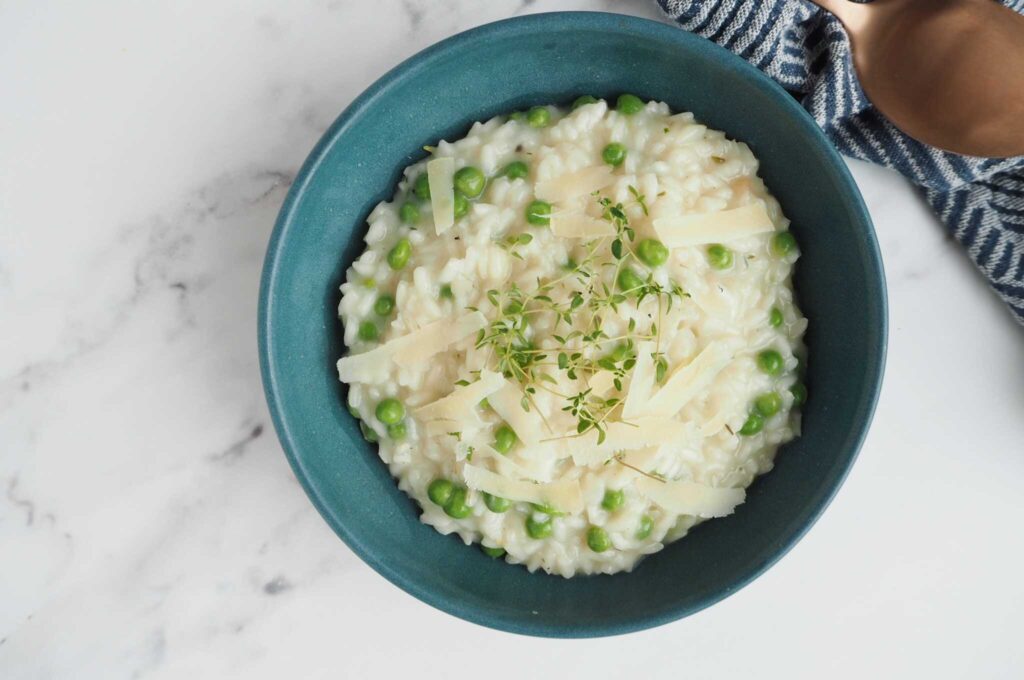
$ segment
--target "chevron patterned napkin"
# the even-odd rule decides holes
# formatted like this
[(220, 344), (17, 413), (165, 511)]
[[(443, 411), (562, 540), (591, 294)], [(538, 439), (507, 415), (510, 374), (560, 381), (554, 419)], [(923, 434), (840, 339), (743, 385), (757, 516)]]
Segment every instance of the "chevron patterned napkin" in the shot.
[[(805, 0), (656, 0), (666, 14), (686, 30), (702, 35), (743, 57), (797, 96), (842, 154), (893, 168), (919, 186), (930, 205), (1021, 323), (1024, 324), (1024, 157), (985, 159), (944, 152), (917, 142), (898, 130), (871, 105), (859, 85), (852, 63), (850, 43), (838, 19)], [(1024, 14), (1024, 0), (1001, 0), (1007, 7)]]

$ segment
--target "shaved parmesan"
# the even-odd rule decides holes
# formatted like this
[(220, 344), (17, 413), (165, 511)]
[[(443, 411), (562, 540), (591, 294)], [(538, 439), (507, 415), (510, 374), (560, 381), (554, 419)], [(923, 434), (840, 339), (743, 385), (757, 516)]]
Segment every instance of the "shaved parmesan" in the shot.
[(728, 349), (719, 343), (713, 342), (707, 346), (688, 364), (674, 371), (665, 384), (647, 403), (643, 408), (644, 414), (653, 417), (670, 418), (674, 416), (692, 399), (710, 386), (716, 376), (732, 360)]
[(434, 322), (400, 339), (411, 340), (395, 357), (395, 362), (402, 367), (408, 367), (423, 361), (444, 350), (449, 346), (482, 329), (487, 325), (487, 319), (480, 311), (474, 311), (461, 316), (454, 320), (444, 319)]
[(609, 393), (614, 386), (615, 375), (609, 371), (602, 371), (594, 374), (587, 385), (595, 396), (602, 397)]
[(545, 484), (536, 484), (531, 482), (512, 479), (471, 464), (463, 466), (463, 476), (468, 487), (472, 489), (515, 501), (549, 505), (559, 511), (571, 514), (581, 512), (584, 507), (582, 492), (578, 480), (561, 480)]
[(478, 381), (465, 386), (459, 386), (448, 395), (431, 403), (414, 410), (415, 415), (424, 420), (435, 420), (440, 419), (457, 420), (472, 412), (482, 399), (486, 398), (506, 384), (504, 376), (492, 371), (483, 371)]
[(614, 182), (614, 178), (611, 167), (606, 165), (600, 165), (587, 168), (544, 181), (538, 182), (535, 189), (535, 196), (543, 201), (560, 202), (568, 201), (576, 197), (588, 195)]
[(661, 240), (670, 248), (726, 242), (745, 237), (774, 231), (775, 227), (767, 212), (763, 200), (742, 207), (718, 212), (710, 213), (658, 218), (653, 221), (653, 225)]
[(405, 367), (424, 360), (486, 326), (486, 318), (479, 312), (472, 312), (460, 317), (453, 322), (449, 319), (438, 320), (406, 335), (395, 339), (369, 351), (340, 359), (337, 365), (340, 381), (347, 383), (361, 383), (378, 382), (386, 379), (392, 363)]
[(511, 456), (502, 454), (489, 445), (483, 445), (476, 448), (475, 452), (480, 456), (494, 460), (498, 471), (501, 476), (544, 482), (550, 481), (550, 474), (545, 474), (538, 470), (537, 466), (533, 466), (528, 463), (524, 465), (515, 460)]
[(533, 408), (529, 411), (524, 410), (522, 404), (525, 397), (522, 391), (514, 385), (506, 382), (503, 387), (489, 396), (488, 400), (492, 408), (512, 429), (523, 444), (529, 447), (535, 447), (544, 436), (544, 426), (543, 421)]
[(722, 517), (731, 514), (737, 506), (745, 500), (745, 489), (711, 487), (688, 481), (673, 481), (665, 482), (645, 477), (636, 480), (635, 485), (638, 491), (650, 500), (669, 512), (707, 518)]
[(435, 420), (429, 420), (423, 425), (423, 430), (427, 436), (440, 436), (455, 432), (462, 432), (465, 423), (449, 419), (439, 419)]
[(453, 183), (454, 167), (454, 159), (449, 157), (431, 160), (427, 164), (427, 176), (430, 193), (431, 204), (436, 234), (440, 235), (449, 229), (454, 223), (454, 187)]
[(568, 439), (566, 448), (577, 465), (587, 465), (604, 463), (618, 452), (645, 448), (673, 442), (685, 436), (688, 428), (686, 423), (677, 420), (657, 418), (641, 418), (629, 423), (623, 422), (607, 423), (604, 441), (597, 443), (599, 436), (595, 429), (584, 435)]
[[(632, 467), (641, 470), (646, 470), (655, 469), (660, 447), (648, 447), (627, 452), (622, 455), (622, 461)], [(627, 468), (628, 472), (625, 474), (639, 475), (642, 473)]]
[(340, 381), (347, 383), (364, 383), (381, 382), (385, 380), (391, 367), (394, 354), (404, 345), (403, 338), (399, 338), (363, 353), (344, 357), (336, 363)]
[(623, 408), (622, 417), (627, 420), (640, 416), (644, 406), (654, 392), (656, 372), (654, 359), (652, 355), (657, 347), (653, 341), (646, 341), (638, 344), (636, 362), (631, 377), (627, 396)]
[(724, 409), (709, 417), (705, 417), (699, 426), (699, 432), (702, 437), (710, 437), (721, 431), (729, 420)]
[(550, 219), (550, 227), (553, 234), (563, 238), (592, 238), (615, 235), (615, 229), (611, 223), (605, 220), (596, 219), (581, 213), (569, 213), (567, 214), (553, 214)]

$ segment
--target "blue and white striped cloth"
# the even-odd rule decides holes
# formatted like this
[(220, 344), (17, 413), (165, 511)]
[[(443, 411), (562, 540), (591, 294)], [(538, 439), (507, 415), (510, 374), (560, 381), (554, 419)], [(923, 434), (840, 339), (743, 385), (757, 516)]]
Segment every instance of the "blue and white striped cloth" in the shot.
[[(796, 95), (842, 154), (896, 169), (922, 189), (924, 197), (1019, 320), (1024, 324), (1024, 157), (997, 160), (970, 157), (944, 152), (922, 144), (900, 132), (870, 104), (859, 85), (852, 63), (849, 41), (838, 19), (805, 0), (657, 0), (666, 14), (685, 29), (711, 39), (749, 61)], [(1024, 0), (998, 0), (1015, 11), (1024, 13)]]

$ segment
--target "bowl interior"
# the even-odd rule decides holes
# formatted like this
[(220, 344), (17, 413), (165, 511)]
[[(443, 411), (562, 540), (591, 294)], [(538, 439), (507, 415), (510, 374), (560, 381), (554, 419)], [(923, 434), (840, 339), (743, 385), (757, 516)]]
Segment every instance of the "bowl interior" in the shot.
[[(790, 548), (828, 503), (854, 459), (871, 417), (881, 379), (886, 333), (884, 279), (870, 220), (846, 168), (810, 118), (781, 88), (725, 50), (673, 27), (613, 14), (562, 13), (525, 17), (482, 27), (440, 43), (396, 68), (368, 90), (333, 125), (308, 160), (287, 199), (270, 244), (262, 283), (259, 331), (264, 382), (277, 430), (297, 475), (324, 518), (357, 553), (384, 576), (426, 602), (466, 619), (514, 632), (558, 636), (583, 636), (621, 633), (663, 623), (703, 608), (742, 587)], [(419, 522), (416, 505), (400, 491), (346, 409), (333, 364), (344, 352), (336, 311), (343, 273), (363, 247), (366, 216), (376, 203), (391, 196), (403, 168), (423, 155), (422, 145), (462, 136), (472, 122), (537, 103), (566, 103), (582, 92), (607, 97), (626, 91), (667, 102), (675, 111), (692, 111), (705, 123), (749, 144), (762, 163), (761, 173), (791, 219), (803, 252), (796, 279), (798, 297), (809, 320), (807, 380), (811, 397), (804, 411), (804, 435), (780, 451), (775, 470), (754, 483), (745, 502), (732, 517), (705, 523), (628, 574), (561, 579), (492, 560)]]

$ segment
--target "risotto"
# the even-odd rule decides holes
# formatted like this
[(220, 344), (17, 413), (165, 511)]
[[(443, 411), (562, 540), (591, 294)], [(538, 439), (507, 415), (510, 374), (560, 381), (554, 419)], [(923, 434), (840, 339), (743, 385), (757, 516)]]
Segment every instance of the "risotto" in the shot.
[(365, 250), (346, 273), (339, 310), (349, 354), (337, 363), (352, 413), (403, 491), (421, 505), (423, 522), (481, 548), (486, 555), (563, 576), (631, 570), (641, 558), (684, 536), (697, 522), (734, 513), (755, 477), (771, 470), (778, 446), (799, 434), (799, 408), (807, 396), (799, 375), (806, 322), (795, 302), (791, 276), (799, 250), (780, 207), (757, 174), (759, 163), (747, 146), (661, 104), (622, 94), (614, 104), (583, 96), (569, 109), (538, 107), (476, 123), (463, 139), (426, 148), (430, 157), (407, 168), (392, 201), (380, 203), (370, 215)]

